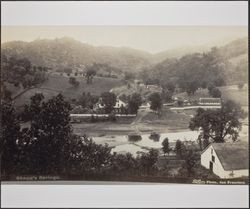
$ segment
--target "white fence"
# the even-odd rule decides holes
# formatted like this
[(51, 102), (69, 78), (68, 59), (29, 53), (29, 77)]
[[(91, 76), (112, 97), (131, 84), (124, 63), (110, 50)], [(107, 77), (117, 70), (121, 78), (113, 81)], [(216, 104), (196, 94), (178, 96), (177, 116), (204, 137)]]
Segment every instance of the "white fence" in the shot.
[[(75, 118), (87, 118), (94, 117), (98, 117), (102, 118), (100, 117), (106, 118), (104, 117), (109, 117), (109, 114), (70, 114), (70, 117)], [(136, 114), (126, 114), (128, 115), (124, 114), (115, 114), (116, 117), (136, 117)]]
[(221, 105), (217, 105), (219, 106), (193, 106), (179, 107), (174, 107), (169, 109), (172, 110), (181, 110), (196, 109), (200, 108), (207, 109), (220, 109), (221, 107)]

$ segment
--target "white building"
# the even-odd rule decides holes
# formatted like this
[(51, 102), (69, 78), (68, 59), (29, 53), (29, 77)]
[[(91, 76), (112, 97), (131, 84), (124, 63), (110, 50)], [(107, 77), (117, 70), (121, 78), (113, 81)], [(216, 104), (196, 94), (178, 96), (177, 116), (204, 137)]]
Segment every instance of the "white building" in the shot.
[(127, 105), (128, 104), (119, 99), (118, 98), (114, 107), (116, 109), (118, 109), (122, 107), (126, 107)]
[[(117, 99), (116, 101), (116, 105), (115, 103), (114, 109), (118, 110), (123, 107), (126, 107), (127, 105), (128, 104), (124, 102), (120, 99)], [(101, 100), (101, 98), (100, 98), (98, 103), (96, 104), (94, 109), (104, 109), (105, 106), (104, 105)]]
[(244, 142), (235, 142), (233, 143), (213, 143), (208, 146), (201, 154), (201, 165), (208, 169), (209, 169), (215, 174), (221, 178), (231, 178), (248, 177), (249, 173), (249, 167), (248, 144)]

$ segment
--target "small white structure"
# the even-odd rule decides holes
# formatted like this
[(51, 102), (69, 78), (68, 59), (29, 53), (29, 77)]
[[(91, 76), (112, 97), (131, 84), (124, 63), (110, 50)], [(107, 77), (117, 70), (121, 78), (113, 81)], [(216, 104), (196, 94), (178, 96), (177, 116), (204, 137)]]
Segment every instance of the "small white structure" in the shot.
[(118, 98), (114, 107), (116, 109), (118, 109), (122, 107), (126, 107), (127, 105), (128, 104), (119, 99)]
[[(114, 109), (118, 109), (117, 110), (123, 107), (126, 107), (127, 105), (128, 104), (124, 102), (120, 99), (118, 99), (117, 98), (116, 103), (114, 107)], [(94, 109), (104, 109), (105, 106), (104, 105), (101, 100), (101, 98), (100, 98), (98, 103), (96, 104)]]
[(209, 169), (215, 174), (221, 178), (229, 178), (227, 179), (233, 178), (248, 177), (249, 173), (249, 167), (248, 148), (248, 144), (244, 142), (237, 142), (231, 143), (227, 142), (229, 143), (211, 143), (201, 154), (201, 165), (208, 169)]
[(160, 86), (156, 85), (147, 85), (146, 88), (151, 91), (162, 91), (162, 88)]

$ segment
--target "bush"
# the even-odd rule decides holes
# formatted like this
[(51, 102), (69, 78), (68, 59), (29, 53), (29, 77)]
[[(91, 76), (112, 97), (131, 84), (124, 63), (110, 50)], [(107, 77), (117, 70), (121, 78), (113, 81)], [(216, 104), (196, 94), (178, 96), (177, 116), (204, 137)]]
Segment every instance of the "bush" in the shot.
[(152, 132), (149, 137), (151, 139), (155, 141), (159, 141), (160, 137), (160, 134), (153, 132)]
[(133, 134), (129, 134), (128, 136), (128, 140), (131, 141), (140, 141), (142, 139), (141, 135), (134, 133)]
[(214, 88), (209, 92), (212, 97), (216, 98), (220, 98), (221, 96), (221, 91), (217, 88), (216, 87)]

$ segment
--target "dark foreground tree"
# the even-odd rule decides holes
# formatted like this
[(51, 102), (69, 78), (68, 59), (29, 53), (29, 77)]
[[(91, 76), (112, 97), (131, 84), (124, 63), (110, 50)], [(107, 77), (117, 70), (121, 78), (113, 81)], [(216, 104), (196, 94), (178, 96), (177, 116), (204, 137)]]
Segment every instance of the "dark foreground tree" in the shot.
[(215, 110), (211, 110), (198, 109), (195, 117), (191, 119), (189, 126), (191, 130), (197, 130), (201, 128), (202, 132), (201, 133), (201, 138), (205, 140), (211, 140), (215, 142), (224, 142), (228, 138), (232, 139), (234, 142), (237, 138), (242, 125), (240, 119), (246, 118), (246, 114), (239, 105), (232, 101), (228, 100), (222, 104), (221, 109)]
[(1, 152), (0, 151), (1, 157), (1, 167), (2, 175), (7, 175), (12, 173), (15, 172), (17, 164), (18, 164), (18, 155), (19, 151), (18, 148), (17, 143), (20, 138), (20, 125), (18, 120), (17, 119), (16, 113), (11, 103), (2, 102), (1, 107), (1, 140), (0, 144)]
[(31, 167), (33, 168), (33, 172), (37, 174), (55, 174), (62, 173), (64, 168), (64, 163), (69, 153), (65, 151), (68, 144), (72, 135), (72, 129), (71, 131), (69, 112), (71, 109), (70, 104), (64, 100), (63, 96), (60, 93), (58, 96), (54, 97), (47, 102), (43, 102), (41, 106), (41, 110), (36, 118), (31, 121), (32, 151), (30, 154)]
[(158, 150), (152, 149), (147, 153), (142, 153), (139, 157), (138, 155), (137, 159), (139, 163), (139, 168), (141, 172), (142, 173), (146, 174), (150, 174), (154, 173), (155, 170), (156, 172), (156, 163), (158, 159), (159, 154)]
[(197, 163), (197, 158), (195, 153), (191, 150), (185, 153), (185, 161), (182, 166), (183, 171), (184, 171), (183, 175), (186, 177), (190, 177), (193, 176), (195, 172), (194, 169), (198, 162)]
[(165, 138), (162, 143), (163, 148), (162, 146), (162, 149), (165, 156), (166, 152), (168, 155), (170, 151), (169, 143), (169, 139), (167, 138)]
[(185, 153), (185, 147), (183, 143), (179, 140), (177, 140), (176, 143), (175, 147), (175, 151), (178, 157), (179, 156), (181, 159)]

